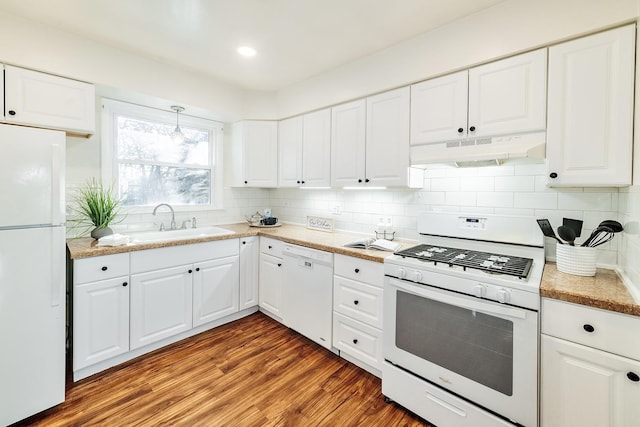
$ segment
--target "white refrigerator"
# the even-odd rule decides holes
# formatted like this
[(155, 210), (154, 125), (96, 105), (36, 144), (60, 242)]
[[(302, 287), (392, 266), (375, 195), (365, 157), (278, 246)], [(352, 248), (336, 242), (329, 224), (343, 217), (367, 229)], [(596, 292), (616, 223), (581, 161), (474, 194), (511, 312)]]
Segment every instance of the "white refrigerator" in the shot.
[(0, 124), (0, 426), (7, 425), (30, 416), (64, 401), (65, 395), (65, 253), (64, 200), (65, 136), (63, 132)]

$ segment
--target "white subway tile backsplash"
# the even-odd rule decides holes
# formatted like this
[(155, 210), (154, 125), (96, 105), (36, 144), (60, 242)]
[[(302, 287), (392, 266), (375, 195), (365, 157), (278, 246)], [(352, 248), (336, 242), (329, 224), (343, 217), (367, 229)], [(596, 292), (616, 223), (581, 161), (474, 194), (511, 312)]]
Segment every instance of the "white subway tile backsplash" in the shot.
[(535, 191), (535, 176), (508, 176), (506, 177), (495, 177), (495, 191), (498, 192), (506, 191), (513, 192), (530, 192)]
[(431, 179), (431, 187), (432, 191), (439, 191), (452, 192), (461, 190), (461, 181), (459, 177), (449, 177), (445, 178), (435, 178)]
[(484, 177), (474, 176), (472, 177), (465, 177), (461, 178), (460, 183), (460, 191), (470, 192), (471, 191), (494, 191), (494, 183), (495, 181), (493, 177)]
[(462, 192), (450, 191), (445, 194), (445, 204), (451, 206), (476, 206), (477, 197), (476, 193), (468, 192)]
[(519, 208), (530, 208), (553, 209), (557, 209), (558, 203), (557, 194), (553, 193), (522, 192), (514, 193), (514, 207)]
[(478, 192), (477, 195), (477, 205), (483, 207), (493, 207), (512, 208), (514, 205), (514, 194), (510, 192), (504, 192), (500, 193), (494, 192)]
[(584, 192), (580, 193), (558, 193), (558, 209), (587, 210), (611, 211), (613, 207), (612, 202), (613, 202), (611, 193), (588, 193)]
[(529, 164), (522, 164), (514, 166), (514, 174), (517, 175), (545, 175), (545, 177), (547, 173), (546, 166), (544, 163), (533, 163)]

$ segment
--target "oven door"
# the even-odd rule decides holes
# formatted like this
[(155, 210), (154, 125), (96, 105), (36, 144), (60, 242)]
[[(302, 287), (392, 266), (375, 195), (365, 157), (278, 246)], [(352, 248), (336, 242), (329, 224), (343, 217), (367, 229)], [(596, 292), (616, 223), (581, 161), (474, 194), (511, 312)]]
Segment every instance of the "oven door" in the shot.
[(383, 352), (386, 360), (486, 408), (525, 426), (537, 426), (538, 390), (538, 312), (509, 306), (423, 285), (386, 277), (384, 295), (384, 333)]

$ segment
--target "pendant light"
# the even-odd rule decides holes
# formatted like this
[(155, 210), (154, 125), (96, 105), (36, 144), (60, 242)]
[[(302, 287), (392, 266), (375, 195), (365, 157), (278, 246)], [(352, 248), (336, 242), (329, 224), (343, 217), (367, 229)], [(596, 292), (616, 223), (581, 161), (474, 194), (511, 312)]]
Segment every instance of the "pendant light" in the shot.
[(183, 143), (185, 138), (179, 126), (179, 113), (183, 111), (184, 111), (184, 107), (174, 105), (174, 106), (169, 107), (176, 112), (176, 126), (175, 130), (171, 133), (170, 137), (174, 143), (179, 143), (179, 144)]

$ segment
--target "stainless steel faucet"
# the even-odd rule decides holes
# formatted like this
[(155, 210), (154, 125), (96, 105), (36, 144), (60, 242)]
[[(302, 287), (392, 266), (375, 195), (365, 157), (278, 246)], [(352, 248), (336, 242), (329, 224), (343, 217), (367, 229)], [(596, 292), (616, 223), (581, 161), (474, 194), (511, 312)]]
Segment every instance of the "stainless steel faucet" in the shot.
[[(169, 204), (165, 203), (161, 203), (156, 206), (155, 207), (152, 213), (152, 215), (156, 216), (156, 212), (159, 207), (164, 206), (168, 207), (171, 211), (172, 217), (170, 226), (170, 230), (176, 230), (175, 214), (174, 210)], [(162, 223), (159, 231), (164, 231), (164, 227)]]

